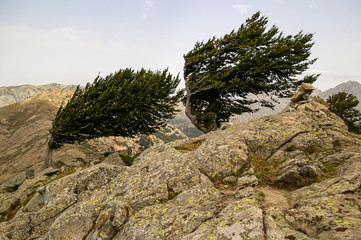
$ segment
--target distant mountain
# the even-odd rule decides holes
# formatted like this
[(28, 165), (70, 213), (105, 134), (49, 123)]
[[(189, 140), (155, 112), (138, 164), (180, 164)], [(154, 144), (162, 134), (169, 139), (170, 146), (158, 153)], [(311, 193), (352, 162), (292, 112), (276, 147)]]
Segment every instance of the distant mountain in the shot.
[(185, 114), (185, 108), (183, 104), (181, 103), (179, 103), (177, 108), (181, 111), (174, 117), (174, 118), (169, 121), (170, 124), (176, 127), (180, 130), (186, 135), (191, 138), (197, 137), (203, 134), (203, 132), (202, 132), (196, 128), (190, 120)]
[[(313, 95), (319, 96), (327, 100), (328, 96), (340, 92), (344, 92), (352, 94), (356, 96), (360, 102), (360, 103), (356, 108), (361, 111), (361, 83), (353, 81), (349, 81), (340, 84), (335, 87), (325, 91), (321, 91), (320, 89), (316, 89), (313, 91)], [(254, 113), (247, 113), (240, 115), (234, 117), (232, 121), (235, 122), (244, 122), (253, 119), (268, 115), (274, 115), (280, 113), (287, 105), (290, 101), (289, 98), (281, 98), (277, 100), (279, 100), (279, 104), (276, 104), (274, 110), (267, 108), (260, 108), (260, 110)], [(253, 108), (259, 108), (259, 105), (255, 104)]]
[(75, 90), (77, 86), (75, 85), (65, 85), (54, 83), (50, 84), (37, 86), (31, 85), (12, 86), (4, 87), (0, 87), (0, 107), (1, 107), (15, 103), (37, 95), (44, 92), (57, 91), (73, 91)]
[(353, 81), (349, 81), (340, 84), (333, 88), (327, 90), (318, 94), (320, 96), (325, 99), (327, 99), (329, 96), (339, 92), (345, 92), (351, 94), (352, 94), (357, 97), (360, 102), (358, 106), (356, 108), (359, 110), (361, 110), (361, 85), (359, 82)]

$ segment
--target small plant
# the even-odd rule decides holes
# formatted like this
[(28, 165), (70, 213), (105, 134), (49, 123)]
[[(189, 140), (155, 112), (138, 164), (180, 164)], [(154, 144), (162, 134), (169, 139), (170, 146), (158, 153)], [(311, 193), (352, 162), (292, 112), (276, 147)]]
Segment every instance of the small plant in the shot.
[(335, 176), (336, 174), (337, 166), (340, 164), (333, 164), (323, 163), (323, 165), (327, 171), (327, 172), (324, 176), (327, 178)]
[(284, 159), (279, 161), (274, 161), (273, 163), (273, 167), (277, 168), (278, 166), (286, 162), (287, 160), (288, 159)]
[(115, 152), (110, 152), (112, 151), (108, 152), (104, 152), (103, 154), (105, 158), (112, 154), (113, 153)]
[(69, 175), (75, 173), (76, 169), (77, 168), (71, 168), (67, 170), (58, 174), (57, 176), (51, 179), (43, 185), (46, 185), (52, 182), (64, 177)]
[(261, 185), (275, 185), (275, 179), (276, 179), (279, 172), (277, 168), (273, 162), (266, 161), (258, 158), (257, 157), (249, 156), (249, 160), (250, 158), (253, 166), (254, 166), (255, 170), (255, 174), (258, 180), (260, 186)]
[(135, 155), (127, 154), (120, 154), (119, 152), (119, 155), (127, 166), (131, 166), (136, 158), (140, 155), (140, 153), (134, 154)]

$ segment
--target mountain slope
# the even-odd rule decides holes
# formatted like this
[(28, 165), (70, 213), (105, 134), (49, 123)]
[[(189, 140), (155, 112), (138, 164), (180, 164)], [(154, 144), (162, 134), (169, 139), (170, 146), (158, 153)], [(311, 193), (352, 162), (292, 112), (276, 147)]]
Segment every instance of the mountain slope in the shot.
[(15, 103), (37, 95), (44, 92), (57, 91), (73, 91), (75, 90), (77, 86), (73, 85), (63, 85), (54, 83), (52, 84), (42, 85), (38, 86), (30, 85), (12, 86), (6, 87), (0, 87), (0, 107), (1, 107)]
[[(38, 173), (43, 165), (46, 142), (51, 128), (52, 121), (61, 103), (67, 101), (73, 95), (73, 91), (54, 91), (42, 93), (32, 98), (0, 108), (0, 184), (15, 176), (20, 173), (31, 169)], [(116, 152), (120, 154), (133, 155), (157, 143), (166, 142), (186, 138), (186, 135), (174, 126), (169, 124), (152, 135), (140, 135), (134, 138), (113, 137), (93, 139), (80, 144), (71, 145), (67, 143), (64, 147), (54, 151), (53, 159), (59, 167), (72, 167), (91, 163), (87, 161), (92, 156), (92, 163), (104, 158), (104, 154), (108, 154)]]
[(72, 96), (72, 91), (56, 91), (43, 93), (32, 98), (0, 108), (0, 184), (12, 176), (31, 167), (38, 169), (43, 159), (44, 155), (45, 144), (49, 135), (48, 131), (51, 127), (52, 119), (61, 103)]

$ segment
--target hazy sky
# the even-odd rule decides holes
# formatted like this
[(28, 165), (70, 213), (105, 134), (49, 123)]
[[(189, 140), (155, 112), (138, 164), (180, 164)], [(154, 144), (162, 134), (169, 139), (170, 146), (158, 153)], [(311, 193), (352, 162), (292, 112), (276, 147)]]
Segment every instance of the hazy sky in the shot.
[(37, 85), (55, 82), (65, 84), (85, 84), (93, 81), (98, 74), (104, 76), (121, 68), (131, 67), (137, 69), (142, 67), (155, 70), (169, 67), (170, 73), (183, 75), (183, 55), (192, 49), (196, 41), (207, 40), (213, 36), (219, 37), (239, 27), (244, 21), (258, 11), (269, 18), (269, 25), (275, 24), (286, 34), (295, 34), (301, 31), (315, 33), (315, 44), (312, 50), (313, 58), (317, 57), (318, 61), (308, 71), (323, 74), (315, 85), (324, 90), (335, 86), (344, 81), (353, 80), (361, 82), (361, 0), (205, 0), (0, 0), (0, 86), (31, 84)]

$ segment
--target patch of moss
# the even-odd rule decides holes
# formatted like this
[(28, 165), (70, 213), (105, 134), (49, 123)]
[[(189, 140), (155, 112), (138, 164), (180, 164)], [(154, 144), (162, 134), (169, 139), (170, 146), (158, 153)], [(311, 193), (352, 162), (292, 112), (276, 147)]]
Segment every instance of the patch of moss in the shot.
[(120, 154), (119, 152), (119, 155), (127, 166), (131, 166), (136, 158), (140, 155), (140, 153), (134, 154), (135, 155), (127, 154)]
[(35, 190), (33, 193), (29, 195), (25, 201), (20, 205), (21, 207), (26, 205), (34, 196), (36, 194)]
[(286, 162), (287, 160), (288, 159), (284, 159), (279, 161), (274, 161), (273, 163), (273, 167), (276, 168), (278, 168), (278, 166)]
[(203, 140), (199, 140), (187, 143), (174, 147), (177, 150), (181, 152), (195, 151), (205, 140), (206, 139), (201, 139)]
[(76, 169), (77, 168), (71, 168), (67, 170), (58, 174), (57, 176), (51, 179), (43, 185), (46, 185), (52, 182), (64, 177), (69, 175), (75, 173)]
[(334, 177), (336, 175), (336, 171), (339, 164), (331, 164), (323, 163), (323, 165), (327, 171), (327, 173), (323, 176), (326, 178)]
[(250, 158), (253, 166), (254, 166), (255, 170), (255, 174), (258, 180), (260, 186), (261, 185), (276, 185), (275, 181), (278, 175), (279, 175), (279, 171), (277, 167), (279, 165), (274, 162), (271, 162), (260, 159), (256, 157), (250, 156), (249, 155), (249, 160)]

